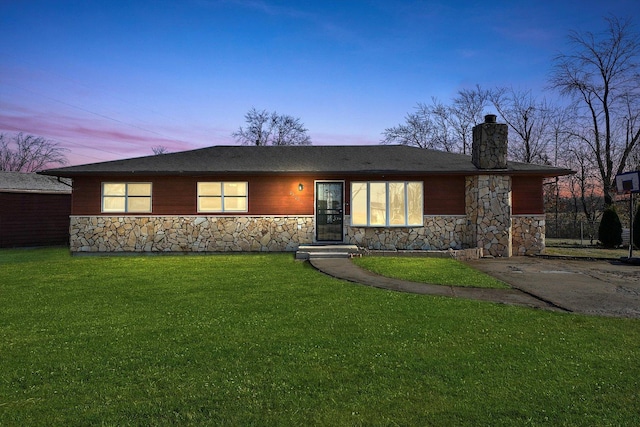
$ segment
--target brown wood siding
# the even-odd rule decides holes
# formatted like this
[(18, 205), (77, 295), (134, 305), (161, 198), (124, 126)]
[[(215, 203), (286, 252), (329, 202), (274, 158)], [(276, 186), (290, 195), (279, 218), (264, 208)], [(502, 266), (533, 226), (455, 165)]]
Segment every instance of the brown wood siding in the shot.
[[(99, 214), (101, 209), (101, 185), (102, 179), (93, 177), (78, 177), (73, 179), (72, 215), (92, 215)], [(110, 182), (115, 180), (109, 179)]]
[[(249, 214), (254, 215), (313, 215), (314, 211), (314, 181), (312, 177), (292, 176), (271, 176), (267, 177), (255, 177), (249, 181)], [(299, 190), (299, 183), (303, 185), (302, 191)]]
[[(355, 181), (424, 181), (424, 215), (465, 215), (465, 176), (385, 176), (381, 175), (359, 176), (339, 176), (331, 175), (315, 176), (275, 175), (273, 176), (212, 176), (190, 177), (162, 176), (128, 178), (124, 177), (78, 177), (74, 179), (73, 215), (115, 215), (101, 213), (101, 186), (103, 182), (151, 182), (153, 211), (150, 215), (197, 215), (197, 181), (248, 181), (249, 209), (246, 215), (314, 215), (314, 181), (345, 181), (345, 214), (350, 214), (350, 182)], [(303, 191), (298, 190), (299, 184), (303, 184)]]
[(0, 247), (18, 247), (35, 246), (66, 245), (69, 241), (69, 217), (71, 210), (71, 194), (17, 193), (0, 193)]
[(524, 177), (514, 176), (512, 179), (512, 212), (514, 215), (535, 214), (544, 214), (543, 183), (543, 178), (538, 176), (534, 177)]
[[(239, 181), (248, 182), (248, 193), (249, 209), (247, 213), (239, 213), (239, 215), (313, 215), (313, 179), (308, 177), (292, 176), (243, 176), (215, 176), (185, 177), (165, 176), (145, 177), (141, 176), (134, 179), (125, 177), (78, 177), (74, 179), (73, 215), (119, 215), (113, 213), (101, 214), (101, 187), (103, 182), (152, 182), (152, 213), (143, 215), (197, 215), (197, 182), (210, 181)], [(304, 189), (299, 192), (298, 187), (302, 182)]]
[(197, 214), (197, 184), (198, 180), (191, 177), (162, 177), (164, 178), (153, 177), (142, 181), (152, 183), (152, 215), (193, 215)]
[(425, 215), (465, 215), (465, 176), (433, 176), (424, 178), (424, 190), (425, 194), (424, 199), (425, 206), (424, 211)]

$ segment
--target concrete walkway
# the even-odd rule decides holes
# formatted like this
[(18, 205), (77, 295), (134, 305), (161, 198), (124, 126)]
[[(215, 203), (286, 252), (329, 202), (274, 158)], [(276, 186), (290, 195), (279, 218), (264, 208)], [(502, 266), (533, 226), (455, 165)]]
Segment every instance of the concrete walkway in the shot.
[(310, 259), (311, 264), (319, 270), (331, 276), (360, 284), (396, 291), (480, 300), (556, 311), (615, 317), (640, 318), (640, 267), (612, 261), (603, 261), (564, 259), (549, 259), (541, 257), (514, 257), (509, 258), (483, 259), (466, 263), (471, 266), (509, 284), (513, 289), (488, 289), (433, 285), (417, 283), (383, 277), (362, 269), (357, 266), (348, 259)]
[(617, 317), (640, 318), (640, 266), (626, 264), (613, 260), (599, 260), (533, 257), (514, 257), (510, 258), (485, 259), (468, 262), (470, 266), (508, 283), (513, 287), (537, 296), (569, 311), (584, 314)]
[(472, 299), (558, 311), (568, 311), (563, 308), (526, 292), (516, 289), (489, 289), (448, 286), (425, 284), (384, 277), (358, 267), (348, 258), (310, 258), (310, 262), (313, 267), (330, 276), (340, 279), (360, 284), (389, 290), (420, 294)]

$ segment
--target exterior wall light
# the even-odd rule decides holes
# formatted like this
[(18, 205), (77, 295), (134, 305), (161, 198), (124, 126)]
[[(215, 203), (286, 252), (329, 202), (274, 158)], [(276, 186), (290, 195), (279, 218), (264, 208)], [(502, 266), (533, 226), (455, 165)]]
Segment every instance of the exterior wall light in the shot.
[(301, 191), (305, 188), (304, 187), (302, 183), (299, 183), (298, 188), (299, 191)]

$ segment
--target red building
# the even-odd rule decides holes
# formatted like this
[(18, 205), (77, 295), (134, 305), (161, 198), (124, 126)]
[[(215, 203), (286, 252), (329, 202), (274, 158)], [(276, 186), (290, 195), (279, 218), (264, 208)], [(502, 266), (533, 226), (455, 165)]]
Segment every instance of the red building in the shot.
[(15, 247), (65, 245), (69, 244), (69, 219), (71, 211), (71, 187), (70, 180), (59, 180), (55, 177), (15, 172), (0, 172), (0, 247)]

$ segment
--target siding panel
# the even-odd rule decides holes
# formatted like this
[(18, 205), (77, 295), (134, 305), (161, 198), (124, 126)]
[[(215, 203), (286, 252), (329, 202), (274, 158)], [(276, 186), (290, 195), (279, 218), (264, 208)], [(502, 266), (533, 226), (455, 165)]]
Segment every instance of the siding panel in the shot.
[(424, 178), (425, 206), (424, 211), (425, 215), (465, 215), (465, 176), (432, 176)]
[[(273, 176), (271, 177), (255, 177), (249, 180), (249, 214), (254, 215), (312, 215), (314, 211), (314, 178), (297, 176)], [(298, 190), (299, 183), (303, 184), (303, 191)]]
[(0, 247), (15, 247), (61, 245), (69, 244), (69, 217), (71, 209), (71, 194), (15, 193), (0, 193)]
[[(197, 182), (206, 181), (248, 181), (249, 201), (249, 210), (247, 215), (313, 215), (313, 179), (308, 177), (289, 176), (275, 176), (271, 177), (257, 176), (218, 176), (183, 177), (163, 176), (148, 177), (140, 176), (134, 179), (123, 177), (77, 177), (74, 181), (73, 215), (101, 215), (101, 188), (102, 182), (152, 182), (152, 214), (144, 215), (197, 215)], [(303, 190), (299, 192), (298, 187), (299, 183), (303, 183)], [(103, 215), (115, 215), (112, 213)]]
[[(101, 208), (101, 183), (103, 179), (96, 177), (78, 177), (73, 179), (72, 215), (91, 215), (100, 214)], [(104, 181), (117, 181), (113, 179), (104, 179)]]
[(543, 181), (543, 177), (530, 177), (514, 176), (512, 179), (512, 212), (515, 215), (530, 214), (544, 214)]
[(193, 215), (197, 214), (197, 185), (198, 179), (191, 177), (153, 177), (146, 180), (152, 183), (152, 211), (154, 215)]
[[(101, 215), (101, 182), (153, 182), (153, 215), (197, 215), (196, 199), (197, 195), (196, 185), (198, 181), (247, 181), (249, 185), (249, 215), (314, 215), (314, 181), (319, 180), (345, 180), (345, 213), (349, 215), (350, 181), (424, 181), (424, 215), (465, 215), (465, 176), (384, 176), (380, 175), (362, 176), (321, 176), (317, 177), (300, 175), (248, 176), (213, 176), (183, 177), (164, 176), (127, 178), (109, 177), (77, 177), (74, 181), (73, 215)], [(301, 182), (304, 188), (301, 192), (297, 187)]]

